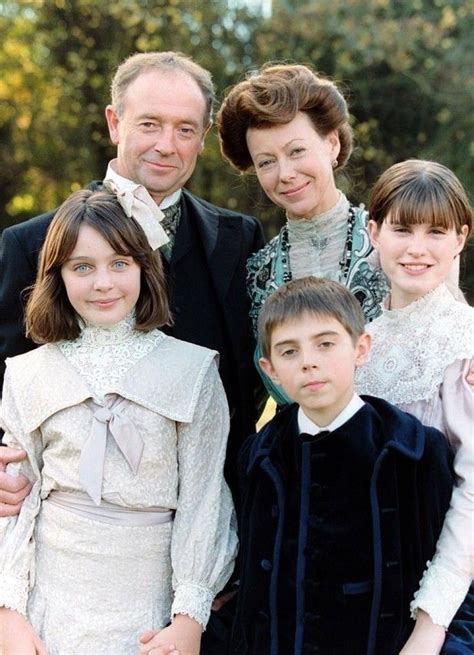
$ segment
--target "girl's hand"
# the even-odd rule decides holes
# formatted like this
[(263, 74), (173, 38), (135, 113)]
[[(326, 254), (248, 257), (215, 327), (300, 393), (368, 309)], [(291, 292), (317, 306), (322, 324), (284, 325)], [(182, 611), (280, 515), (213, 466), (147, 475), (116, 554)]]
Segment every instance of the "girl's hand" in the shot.
[(26, 477), (22, 475), (15, 477), (4, 472), (8, 463), (21, 461), (27, 456), (25, 451), (7, 447), (0, 447), (0, 517), (4, 517), (13, 516), (19, 513), (23, 501), (30, 491), (32, 486), (30, 482)]
[(2, 607), (0, 610), (0, 654), (5, 655), (48, 655), (43, 643), (36, 634), (32, 627), (22, 615), (15, 611)]
[(140, 654), (159, 655), (199, 655), (202, 630), (201, 625), (193, 619), (185, 615), (176, 615), (173, 619), (172, 624), (157, 632), (150, 631), (144, 634), (140, 639)]
[(432, 623), (430, 616), (422, 610), (418, 609), (415, 626), (408, 640), (400, 652), (400, 655), (439, 655), (445, 640), (445, 631), (443, 627)]

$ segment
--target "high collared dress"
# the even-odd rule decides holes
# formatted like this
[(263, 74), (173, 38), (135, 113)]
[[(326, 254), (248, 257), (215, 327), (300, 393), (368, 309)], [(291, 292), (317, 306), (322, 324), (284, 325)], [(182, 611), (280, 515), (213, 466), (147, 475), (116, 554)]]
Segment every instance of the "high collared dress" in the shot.
[[(18, 517), (0, 519), (0, 604), (25, 614), (45, 643), (49, 655), (136, 654), (141, 633), (166, 626), (173, 614), (184, 613), (206, 626), (213, 597), (222, 588), (232, 572), (237, 546), (232, 500), (222, 474), (228, 429), (228, 410), (213, 351), (176, 340), (157, 330), (140, 334), (126, 321), (110, 330), (87, 327), (76, 342), (50, 344), (8, 360), (2, 408), (7, 444), (24, 448), (29, 456), (25, 464), (10, 466), (9, 470), (25, 473), (35, 483)], [(154, 516), (171, 512), (175, 519), (155, 522)]]

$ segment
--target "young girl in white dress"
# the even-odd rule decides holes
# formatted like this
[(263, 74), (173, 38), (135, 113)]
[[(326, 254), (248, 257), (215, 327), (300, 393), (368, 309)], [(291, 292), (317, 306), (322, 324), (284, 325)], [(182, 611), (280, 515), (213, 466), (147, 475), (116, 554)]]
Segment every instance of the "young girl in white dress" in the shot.
[(170, 321), (163, 271), (139, 224), (124, 214), (113, 193), (82, 191), (73, 194), (62, 206), (50, 226), (41, 256), (37, 280), (29, 300), (26, 316), (28, 334), (42, 347), (7, 360), (2, 409), (6, 444), (27, 450), (27, 463), (8, 467), (28, 476), (35, 484), (18, 517), (0, 519), (0, 641), (2, 654), (37, 653), (52, 655), (136, 655), (150, 638), (148, 630), (159, 631), (153, 640), (154, 654), (197, 655), (214, 596), (224, 586), (232, 571), (237, 545), (232, 498), (222, 475), (228, 428), (228, 410), (213, 351), (171, 338), (157, 329)]
[(472, 210), (465, 192), (455, 175), (440, 163), (418, 160), (409, 160), (390, 167), (378, 180), (373, 190), (369, 206), (369, 231), (374, 248), (378, 251), (381, 265), (391, 284), (391, 292), (382, 315), (366, 328), (374, 340), (369, 360), (357, 373), (357, 392), (380, 396), (414, 415), (427, 425), (436, 427), (444, 433), (455, 451), (455, 470), (457, 481), (434, 558), (428, 566), (411, 608), (416, 624), (412, 635), (402, 651), (403, 655), (440, 653), (446, 630), (468, 592), (474, 572), (473, 520), (474, 500), (474, 395), (465, 379), (474, 355), (474, 308), (455, 300), (445, 285), (453, 260), (462, 250), (472, 226)]

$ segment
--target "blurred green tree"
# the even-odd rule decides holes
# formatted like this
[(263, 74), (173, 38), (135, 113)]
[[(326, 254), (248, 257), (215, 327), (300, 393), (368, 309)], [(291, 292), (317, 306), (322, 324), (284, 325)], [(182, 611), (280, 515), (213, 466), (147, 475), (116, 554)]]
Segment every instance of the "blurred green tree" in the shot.
[[(474, 143), (473, 110), (473, 69), (469, 62), (473, 29), (474, 0), (273, 0), (271, 14), (262, 14), (261, 5), (240, 0), (122, 0), (112, 3), (89, 0), (0, 0), (0, 10), (0, 136), (3, 142), (0, 157), (0, 228), (55, 206), (74, 189), (103, 176), (107, 160), (112, 156), (103, 110), (109, 99), (109, 82), (115, 68), (127, 55), (137, 51), (182, 50), (212, 72), (219, 94), (265, 60), (306, 62), (340, 82), (348, 95), (357, 145), (342, 184), (353, 200), (366, 202), (370, 186), (381, 171), (394, 162), (412, 156), (437, 159), (452, 168), (472, 193)], [(255, 214), (265, 222), (268, 237), (274, 235), (284, 216), (268, 203), (252, 177), (241, 177), (221, 160), (215, 130), (208, 136), (204, 152), (189, 187), (215, 203)]]

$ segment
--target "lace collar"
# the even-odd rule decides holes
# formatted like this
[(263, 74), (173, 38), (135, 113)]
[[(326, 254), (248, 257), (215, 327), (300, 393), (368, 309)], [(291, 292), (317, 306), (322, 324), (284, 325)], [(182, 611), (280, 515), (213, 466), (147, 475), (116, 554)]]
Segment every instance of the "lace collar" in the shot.
[(85, 321), (81, 320), (81, 333), (75, 342), (78, 345), (89, 347), (102, 346), (106, 345), (115, 346), (120, 344), (130, 339), (138, 331), (135, 331), (135, 312), (131, 311), (125, 318), (114, 325), (110, 326), (98, 326)]
[(404, 308), (392, 310), (384, 309), (383, 314), (366, 328), (372, 335), (373, 341), (369, 360), (356, 374), (357, 393), (378, 396), (397, 405), (430, 399), (442, 383), (446, 368), (455, 361), (474, 357), (474, 338), (473, 329), (474, 309), (468, 305), (455, 300), (444, 284)]
[(79, 373), (84, 378), (96, 401), (103, 403), (106, 394), (110, 392), (122, 377), (143, 357), (152, 351), (162, 337), (162, 333), (158, 330), (143, 332), (135, 329), (135, 314), (132, 312), (119, 323), (109, 327), (103, 327), (84, 323), (80, 336), (75, 341), (65, 341), (58, 343), (58, 348)]

